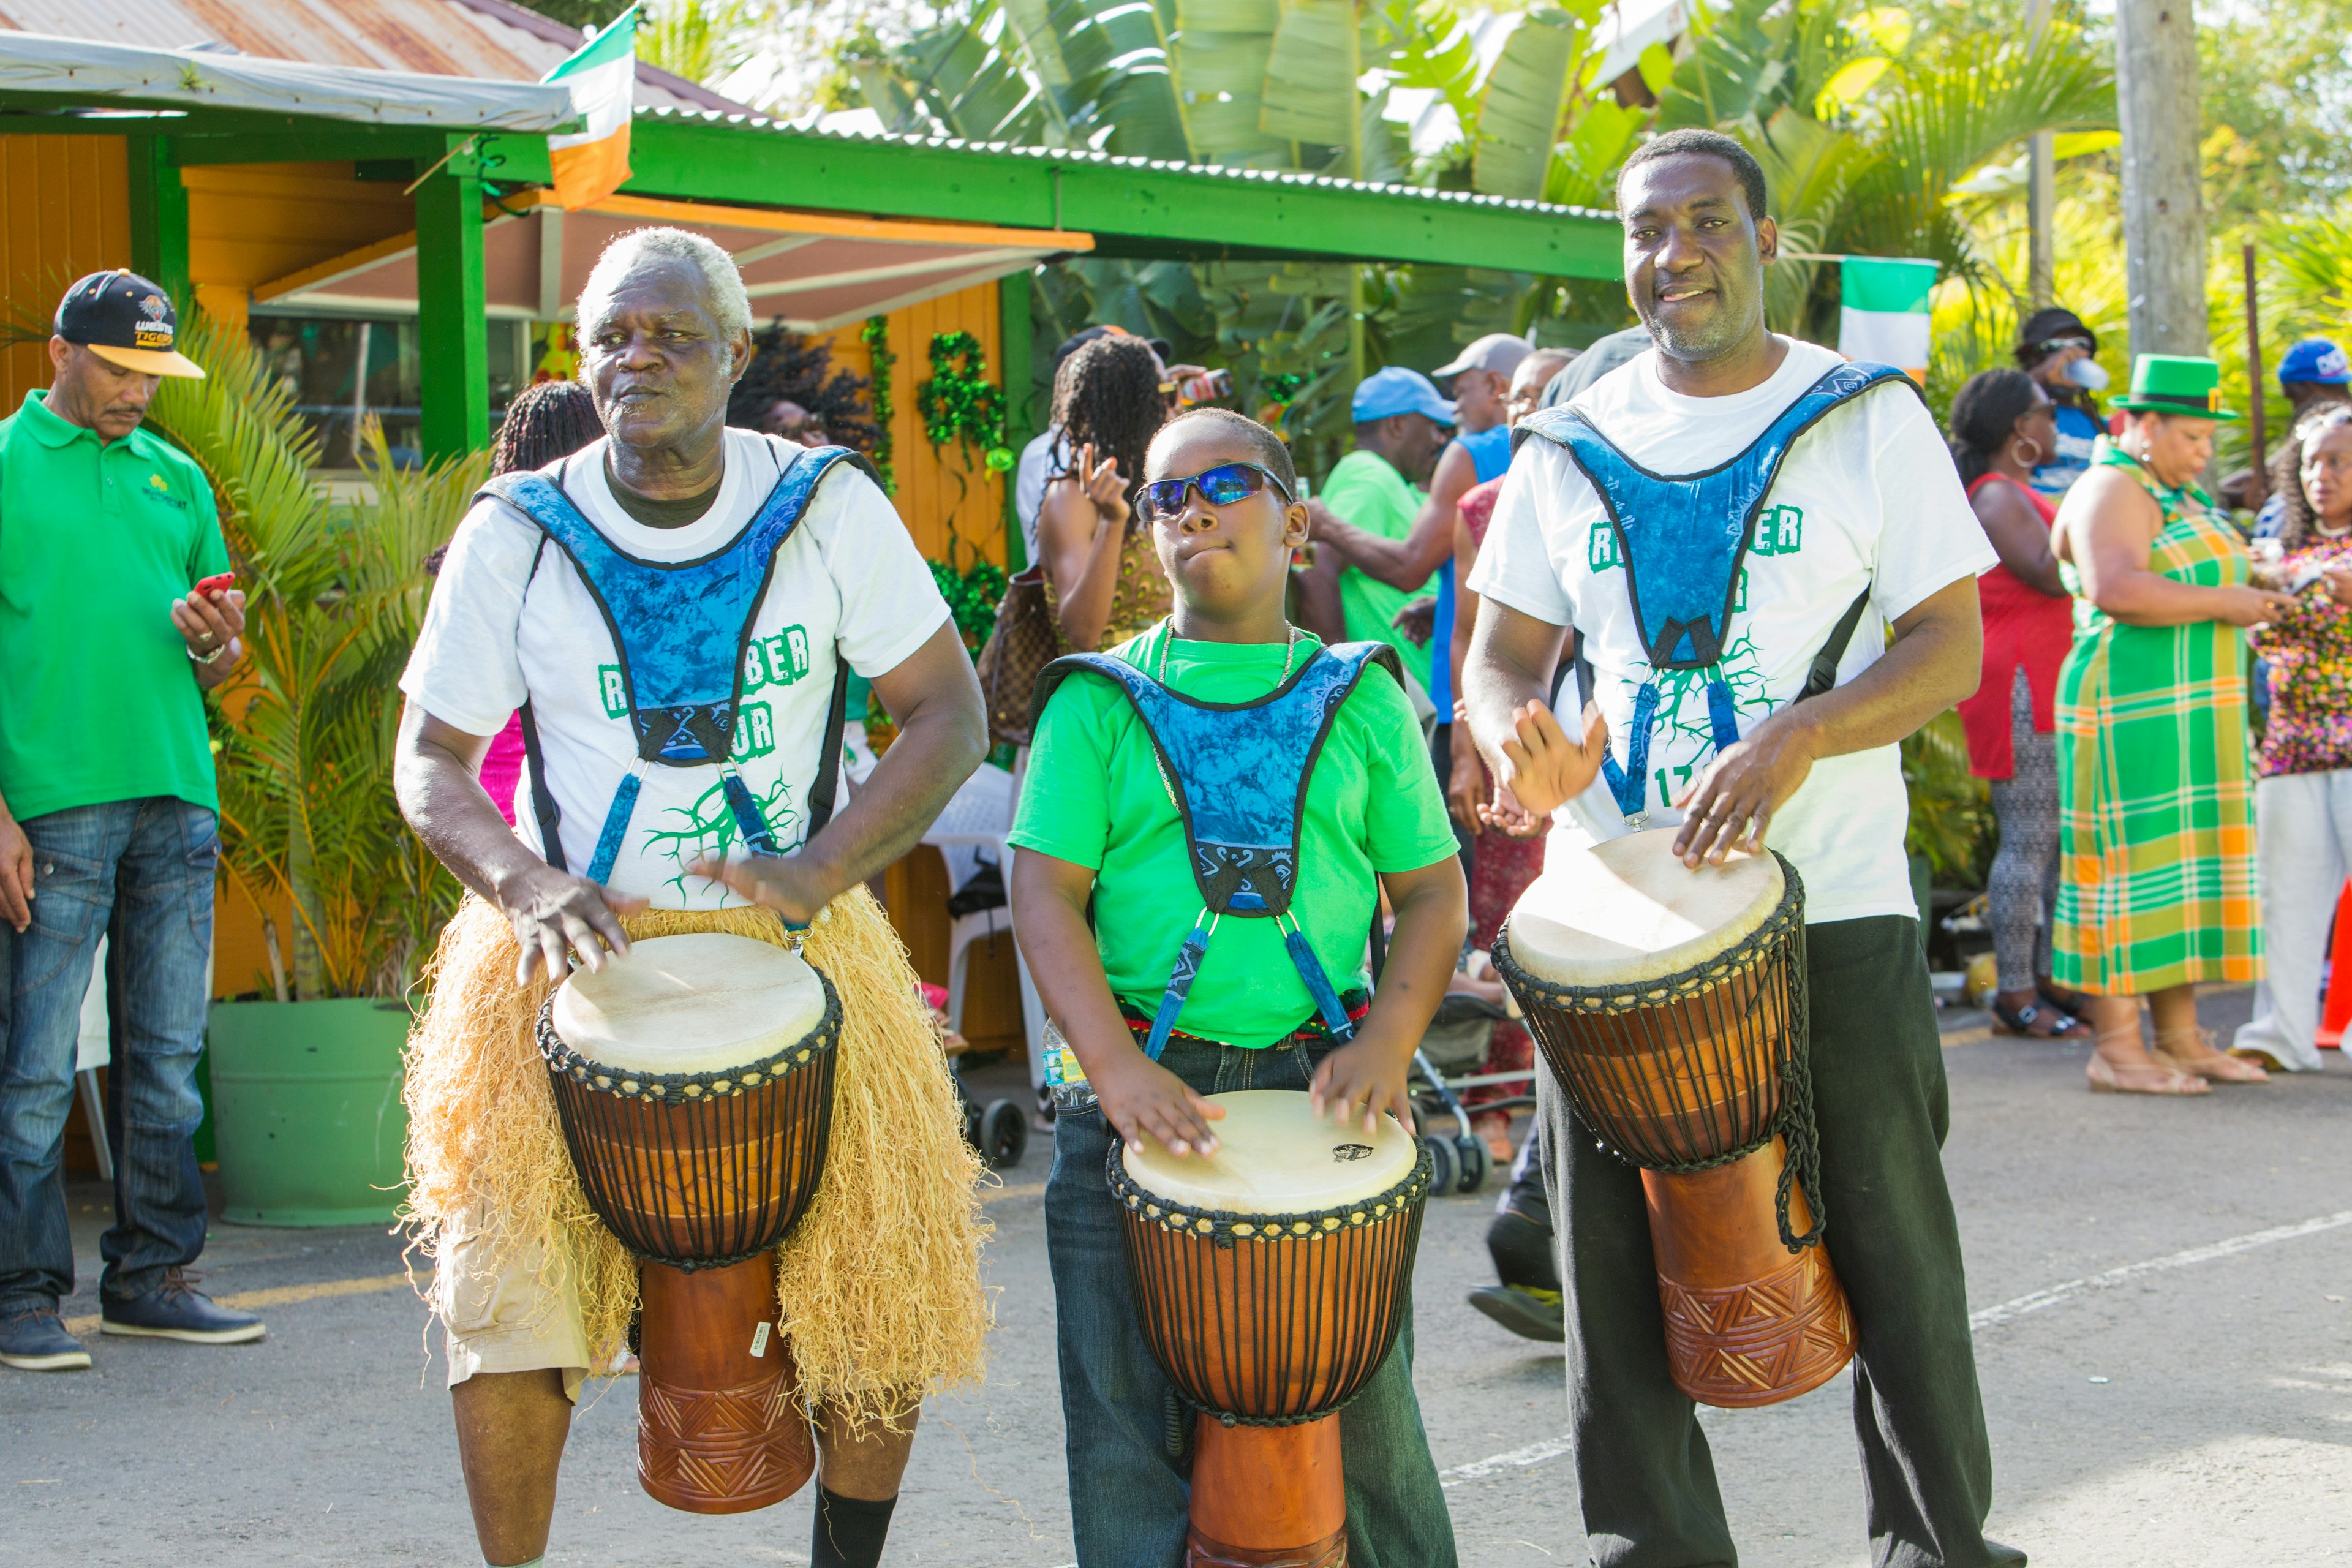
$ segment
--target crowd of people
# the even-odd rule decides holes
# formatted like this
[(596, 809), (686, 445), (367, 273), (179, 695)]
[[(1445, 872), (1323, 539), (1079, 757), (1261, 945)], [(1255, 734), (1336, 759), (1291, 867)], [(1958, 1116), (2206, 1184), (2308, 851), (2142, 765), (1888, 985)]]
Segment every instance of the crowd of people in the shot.
[[(1633, 328), (1576, 353), (1494, 333), (1429, 371), (1381, 368), (1352, 389), (1352, 446), (1311, 499), (1277, 433), (1194, 396), (1215, 381), (1151, 338), (1095, 326), (1056, 351), (1050, 426), (1020, 458), (1013, 489), (1051, 644), (1018, 768), (1009, 899), (1049, 1022), (1037, 1064), (1056, 1146), (1045, 1198), (1074, 1534), (1082, 1563), (1165, 1565), (1187, 1550), (1189, 1463), (1176, 1390), (1143, 1335), (1107, 1164), (1117, 1143), (1215, 1152), (1228, 1090), (1291, 1089), (1344, 1125), (1412, 1122), (1412, 1058), (1446, 995), (1501, 996), (1485, 953), (1554, 855), (1654, 829), (1690, 871), (1776, 849), (1801, 876), (1813, 1163), (1803, 1175), (1854, 1322), (1854, 1414), (1874, 1556), (1970, 1568), (2024, 1560), (1983, 1535), (1992, 1474), (1941, 1149), (1949, 1107), (1908, 865), (1898, 742), (1956, 702), (2001, 831), (1990, 891), (2000, 1023), (2021, 1035), (2088, 1041), (2093, 1089), (2181, 1095), (2310, 1067), (2327, 913), (2352, 863), (2352, 401), (2341, 351), (2299, 344), (2281, 371), (2301, 412), (2252, 546), (2198, 485), (2225, 408), (2214, 362), (2144, 354), (2103, 420), (2095, 338), (2063, 310), (2029, 319), (2010, 367), (1972, 377), (1938, 424), (1905, 377), (1767, 331), (1762, 278), (1780, 241), (1757, 160), (1727, 137), (1686, 130), (1645, 142), (1619, 175)], [(727, 424), (753, 341), (740, 274), (708, 238), (657, 227), (617, 237), (578, 300), (582, 376), (517, 401), (489, 483), (448, 548), (407, 670), (394, 788), (415, 832), (466, 886), (410, 1055), (410, 1219), (432, 1258), (463, 1471), (486, 1563), (541, 1562), (581, 1381), (620, 1358), (637, 1299), (632, 1260), (588, 1210), (549, 1110), (513, 1086), (545, 1083), (532, 1020), (554, 984), (681, 931), (757, 936), (844, 977), (843, 1051), (814, 1274), (785, 1321), (818, 1454), (814, 1563), (867, 1568), (880, 1560), (925, 1391), (976, 1374), (983, 1326), (973, 1157), (943, 1090), (929, 1020), (867, 883), (916, 843), (985, 755), (995, 716), (935, 584), (873, 474), (783, 400)], [(54, 385), (0, 429), (0, 641), (26, 691), (0, 717), (0, 952), (14, 967), (0, 1132), (0, 1363), (44, 1371), (89, 1364), (56, 1310), (73, 1281), (56, 1159), (71, 1081), (71, 1018), (110, 915), (121, 969), (122, 1148), (101, 1296), (108, 1331), (223, 1342), (262, 1331), (190, 1288), (204, 1210), (189, 1144), (214, 850), (202, 693), (234, 668), (243, 623), (202, 473), (136, 427), (158, 375), (195, 373), (169, 348), (170, 304), (141, 279), (98, 274), (59, 308)], [(1473, 1074), (1475, 1133), (1516, 1164), (1490, 1242), (1502, 1279), (1478, 1304), (1517, 1333), (1564, 1342), (1583, 1520), (1599, 1562), (1730, 1561), (1736, 1552), (1693, 1399), (1670, 1375), (1641, 1173), (1606, 1149), (1507, 1016)], [(1455, 1545), (1414, 1392), (1409, 1306), (1393, 1349), (1342, 1412), (1348, 1562), (1450, 1564)], [(86, 591), (24, 593), (30, 537), (70, 564), (76, 519), (136, 529), (144, 574), (97, 606), (121, 623), (115, 662), (49, 657), (91, 626)], [(660, 690), (740, 692), (740, 647), (804, 634), (810, 666), (774, 678), (774, 747), (735, 758), (729, 701), (658, 703)], [(845, 798), (837, 742), (853, 674), (896, 722), (896, 742)], [(2264, 979), (2254, 1018), (2225, 1049), (2198, 1028), (2196, 986)], [(66, 714), (121, 710), (131, 693), (152, 720), (138, 764), (95, 748)], [(656, 826), (723, 795), (725, 817), (695, 836)], [(2248, 647), (2268, 666), (2267, 716), (2253, 739)], [(1530, 1079), (1538, 1113), (1517, 1148), (1508, 1107)], [(677, 609), (725, 599), (741, 639)]]
[[(2352, 742), (2352, 709), (2346, 706), (2344, 611), (2352, 595), (2343, 548), (2352, 512), (2345, 484), (2352, 432), (2346, 354), (2325, 339), (2296, 343), (2277, 374), (2297, 419), (2267, 476), (2240, 476), (2233, 499), (2263, 502), (2251, 538), (2200, 486), (2219, 425), (2234, 419), (2212, 360), (2143, 354), (2107, 419), (2097, 416), (2096, 338), (2073, 312), (2050, 308), (2027, 320), (2010, 367), (1979, 373), (1952, 399), (1948, 432), (1974, 512), (2000, 559), (1979, 581), (1985, 655), (1978, 690), (1960, 706), (1973, 772), (1989, 781), (2000, 837), (1987, 892), (1998, 973), (1990, 1005), (2001, 1027), (2020, 1035), (2091, 1042), (2087, 1078), (2094, 1090), (2197, 1096), (2215, 1083), (2263, 1083), (2272, 1070), (2315, 1070), (2323, 956), (2347, 868), (2346, 827), (2330, 790)], [(2198, 1024), (2197, 985), (2259, 982), (2253, 1017), (2224, 1049)]]

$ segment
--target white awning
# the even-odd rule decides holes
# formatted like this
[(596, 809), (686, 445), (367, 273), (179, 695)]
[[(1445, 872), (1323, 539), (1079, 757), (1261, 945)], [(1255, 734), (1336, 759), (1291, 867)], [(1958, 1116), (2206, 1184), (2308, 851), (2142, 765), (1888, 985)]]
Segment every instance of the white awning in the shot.
[[(508, 198), (483, 226), (485, 310), (492, 317), (556, 320), (567, 317), (599, 253), (618, 233), (653, 224), (672, 225), (704, 234), (727, 251), (740, 268), (758, 319), (779, 318), (794, 331), (823, 331), (1019, 272), (1054, 256), (1093, 249), (1093, 237), (1083, 232), (923, 222), (723, 205), (614, 195), (581, 211), (565, 212), (548, 191)], [(253, 289), (254, 305), (368, 312), (413, 310), (416, 300), (415, 237), (412, 232), (365, 247)]]
[(212, 50), (147, 49), (33, 33), (0, 31), (0, 92), (50, 95), (88, 114), (159, 106), (300, 115), (386, 125), (545, 132), (567, 127), (576, 120), (568, 90), (560, 85), (312, 65)]

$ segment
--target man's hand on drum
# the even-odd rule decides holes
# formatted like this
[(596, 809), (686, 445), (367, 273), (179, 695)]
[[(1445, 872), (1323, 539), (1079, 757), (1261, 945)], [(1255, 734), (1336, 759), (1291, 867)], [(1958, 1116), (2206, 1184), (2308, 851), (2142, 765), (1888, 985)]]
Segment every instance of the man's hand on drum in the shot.
[(1483, 822), (1514, 837), (1534, 837), (1545, 830), (1550, 813), (1588, 788), (1608, 753), (1608, 726), (1596, 703), (1588, 703), (1582, 712), (1581, 739), (1571, 738), (1547, 703), (1533, 699), (1513, 709), (1513, 733), (1503, 740), (1493, 803), (1478, 808)]
[(741, 859), (706, 857), (689, 867), (690, 874), (720, 883), (742, 897), (778, 912), (792, 927), (805, 927), (840, 891), (814, 861), (804, 856), (755, 856)]
[(1706, 863), (1720, 865), (1733, 849), (1759, 853), (1771, 815), (1802, 785), (1812, 765), (1811, 730), (1793, 710), (1784, 710), (1761, 723), (1747, 736), (1718, 755), (1675, 804), (1685, 815), (1673, 844), (1673, 851), (1690, 868)]
[(1174, 1074), (1131, 1047), (1117, 1054), (1091, 1079), (1103, 1116), (1129, 1142), (1147, 1135), (1177, 1155), (1213, 1153), (1220, 1143), (1209, 1123), (1224, 1116), (1224, 1109), (1187, 1086)]
[(608, 955), (625, 958), (630, 947), (619, 917), (646, 908), (644, 900), (614, 893), (589, 880), (556, 870), (533, 859), (496, 886), (496, 900), (511, 923), (520, 952), (517, 971), (518, 985), (528, 985), (541, 967), (551, 982), (563, 980), (575, 955), (580, 966), (592, 972), (601, 970)]
[(1371, 1040), (1360, 1039), (1330, 1052), (1318, 1067), (1309, 1085), (1310, 1102), (1318, 1113), (1342, 1123), (1359, 1121), (1367, 1134), (1377, 1131), (1380, 1113), (1391, 1110), (1408, 1130), (1412, 1126), (1412, 1108), (1406, 1083), (1410, 1057)]

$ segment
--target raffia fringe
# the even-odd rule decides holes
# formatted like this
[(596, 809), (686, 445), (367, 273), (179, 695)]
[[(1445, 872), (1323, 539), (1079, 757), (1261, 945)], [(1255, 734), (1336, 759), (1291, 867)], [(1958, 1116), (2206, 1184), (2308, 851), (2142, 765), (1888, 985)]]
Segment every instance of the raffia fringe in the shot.
[[(779, 1307), (806, 1396), (856, 1420), (895, 1423), (928, 1392), (981, 1380), (989, 1314), (979, 1279), (979, 1248), (989, 1228), (978, 1206), (979, 1158), (961, 1136), (962, 1113), (900, 940), (869, 891), (859, 886), (821, 913), (803, 949), (838, 991), (845, 1012), (825, 1176), (809, 1209), (779, 1253)], [(470, 896), (449, 923), (427, 974), (432, 996), (406, 1049), (409, 1193), (401, 1215), (417, 1248), (433, 1257), (445, 1222), (460, 1221), (480, 1237), (486, 1274), (537, 1246), (545, 1310), (553, 1311), (566, 1283), (576, 1283), (593, 1367), (611, 1365), (637, 1308), (637, 1264), (591, 1211), (564, 1143), (532, 1028), (549, 985), (516, 986), (518, 949), (505, 917)], [(631, 938), (718, 931), (784, 944), (786, 931), (771, 910), (736, 908), (698, 911), (650, 910), (625, 921)]]

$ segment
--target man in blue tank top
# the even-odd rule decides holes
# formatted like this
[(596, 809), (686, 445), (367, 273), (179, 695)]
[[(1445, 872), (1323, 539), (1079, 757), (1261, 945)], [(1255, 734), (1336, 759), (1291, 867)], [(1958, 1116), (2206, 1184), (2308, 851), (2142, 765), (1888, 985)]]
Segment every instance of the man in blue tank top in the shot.
[[(1939, 1158), (1948, 1114), (1940, 1046), (1908, 882), (1898, 741), (1974, 688), (1981, 649), (1974, 574), (1991, 561), (1916, 387), (1886, 367), (1862, 365), (1766, 330), (1763, 268), (1778, 251), (1760, 166), (1738, 142), (1710, 132), (1679, 131), (1646, 143), (1619, 175), (1628, 291), (1655, 345), (1568, 402), (1528, 419), (1470, 584), (1481, 601), (1464, 674), (1470, 725), (1498, 784), (1487, 819), (1517, 833), (1549, 830), (1569, 847), (1678, 824), (1672, 849), (1690, 868), (1770, 847), (1803, 880), (1810, 1061), (1826, 1244), (1858, 1331), (1853, 1403), (1874, 1563), (1916, 1568), (1979, 1568), (2024, 1558), (1984, 1538), (1992, 1468), (1973, 1360), (1958, 1228)], [(1672, 1383), (1640, 1172), (1598, 1146), (1546, 1066), (1538, 1081), (1552, 1209), (1560, 1230), (1574, 1454), (1590, 1548), (1600, 1568), (1686, 1568), (1738, 1560), (1695, 1404)], [(1571, 626), (1591, 668), (1581, 721), (1563, 728), (1548, 705), (1551, 675)]]

